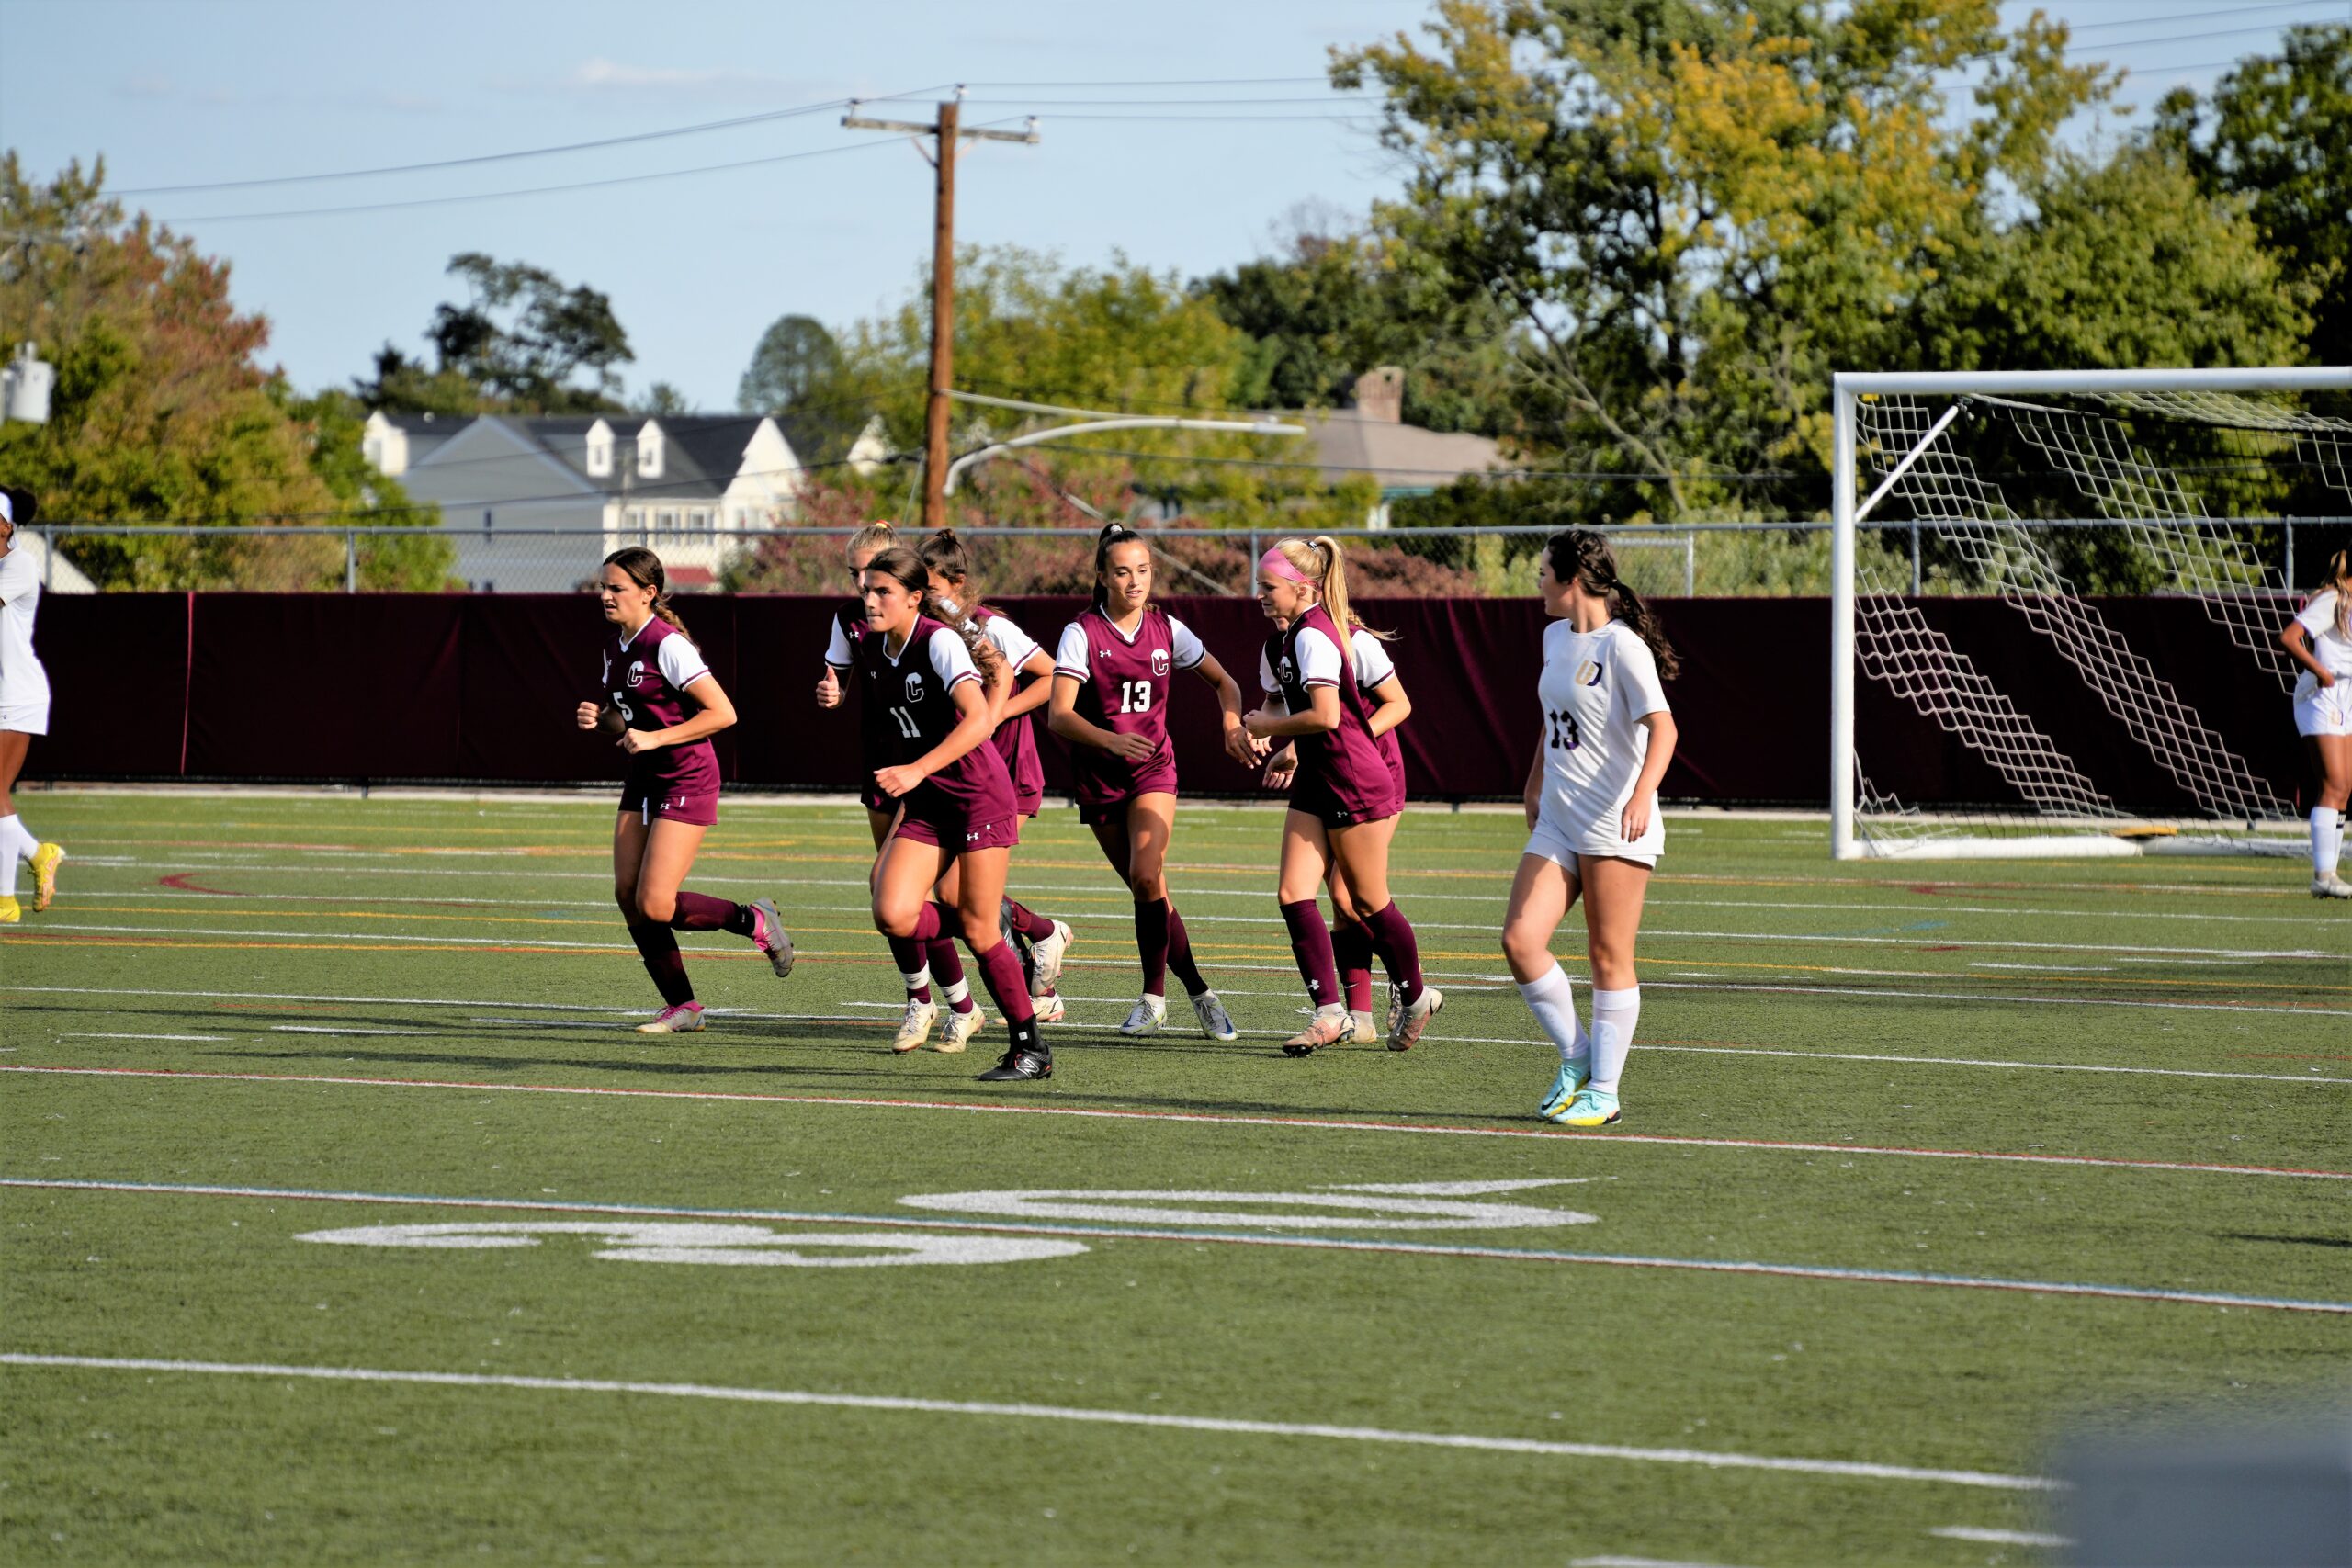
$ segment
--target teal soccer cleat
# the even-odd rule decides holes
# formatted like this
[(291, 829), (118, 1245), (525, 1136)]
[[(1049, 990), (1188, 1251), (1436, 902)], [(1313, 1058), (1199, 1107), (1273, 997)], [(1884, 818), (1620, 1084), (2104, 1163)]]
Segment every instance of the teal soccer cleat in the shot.
[(1589, 1057), (1582, 1063), (1573, 1063), (1563, 1057), (1558, 1072), (1539, 1105), (1538, 1115), (1548, 1120), (1556, 1120), (1568, 1102), (1577, 1097), (1589, 1079)]
[(1570, 1127), (1597, 1128), (1617, 1122), (1622, 1116), (1618, 1096), (1586, 1087), (1564, 1105), (1546, 1114), (1546, 1120)]

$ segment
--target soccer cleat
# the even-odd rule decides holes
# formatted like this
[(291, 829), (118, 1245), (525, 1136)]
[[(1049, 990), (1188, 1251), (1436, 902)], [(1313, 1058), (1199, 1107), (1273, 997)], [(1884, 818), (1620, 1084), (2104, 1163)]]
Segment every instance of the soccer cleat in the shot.
[(1050, 1055), (1023, 1049), (1007, 1051), (995, 1066), (977, 1076), (978, 1081), (989, 1082), (1044, 1079), (1052, 1077), (1053, 1065)]
[(756, 946), (768, 959), (776, 976), (783, 979), (791, 972), (796, 957), (794, 944), (781, 923), (775, 904), (772, 899), (760, 898), (751, 904), (753, 921), (752, 939)]
[(1386, 987), (1386, 1002), (1382, 1032), (1394, 1035), (1404, 1008), (1402, 987), (1392, 981)]
[(1120, 1027), (1119, 1033), (1127, 1037), (1139, 1038), (1159, 1032), (1166, 1023), (1166, 1005), (1164, 998), (1146, 994), (1139, 998), (1134, 1009)]
[(1053, 992), (1057, 985), (1068, 950), (1075, 939), (1070, 926), (1055, 919), (1052, 932), (1048, 937), (1035, 943), (1031, 950), (1031, 989), (1033, 997)]
[(1351, 1011), (1351, 1032), (1347, 1038), (1347, 1043), (1361, 1045), (1373, 1043), (1379, 1040), (1380, 1034), (1369, 1010)]
[(1320, 1048), (1337, 1043), (1353, 1031), (1351, 1015), (1343, 1004), (1335, 1004), (1318, 1010), (1313, 1021), (1299, 1033), (1284, 1043), (1282, 1048), (1285, 1055), (1305, 1056)]
[(1589, 1079), (1589, 1057), (1581, 1062), (1572, 1062), (1563, 1057), (1558, 1072), (1539, 1105), (1538, 1115), (1552, 1121), (1580, 1093)]
[[(2338, 874), (2331, 872), (2324, 875), (2314, 875), (2311, 887), (2312, 897), (2318, 897), (2352, 898), (2352, 884)], [(35, 908), (43, 908), (42, 904), (36, 902)]]
[(964, 1011), (950, 1010), (946, 1025), (934, 1047), (940, 1054), (957, 1054), (965, 1051), (970, 1040), (979, 1032), (986, 1023), (986, 1017), (980, 1009), (976, 1005)]
[(1618, 1096), (1591, 1089), (1589, 1084), (1571, 1099), (1553, 1111), (1546, 1111), (1544, 1119), (1566, 1126), (1595, 1128), (1618, 1122), (1622, 1116)]
[(1443, 1005), (1443, 994), (1435, 987), (1424, 986), (1419, 999), (1408, 1005), (1400, 1005), (1394, 1017), (1388, 1037), (1388, 1049), (1399, 1052), (1408, 1050), (1421, 1039), (1430, 1021)]
[(1049, 992), (1045, 996), (1034, 998), (1035, 1016), (1036, 1022), (1041, 1025), (1063, 1022), (1066, 1015), (1066, 1005), (1058, 994)]
[(663, 1034), (699, 1032), (705, 1028), (702, 1005), (695, 1000), (665, 1008), (650, 1021), (635, 1026), (635, 1032), (647, 1034)]
[(935, 1003), (909, 999), (899, 1031), (889, 1048), (895, 1054), (905, 1054), (920, 1049), (926, 1041), (936, 1018), (937, 1008)]
[(31, 907), (34, 912), (41, 912), (49, 908), (55, 896), (58, 869), (67, 857), (61, 846), (52, 842), (43, 842), (39, 845), (29, 863), (35, 877), (35, 891)]
[(0, 897), (0, 923), (17, 923), (21, 919), (21, 910), (17, 899), (12, 896)]
[(1238, 1030), (1215, 991), (1204, 991), (1190, 998), (1199, 1025), (1204, 1036), (1222, 1042), (1230, 1042), (1238, 1039)]

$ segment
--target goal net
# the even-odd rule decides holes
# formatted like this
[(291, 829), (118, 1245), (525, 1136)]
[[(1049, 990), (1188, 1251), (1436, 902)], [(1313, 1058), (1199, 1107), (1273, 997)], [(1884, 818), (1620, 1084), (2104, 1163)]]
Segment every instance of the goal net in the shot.
[(2352, 494), (2352, 370), (1839, 375), (1836, 379), (1832, 771), (1833, 852), (1839, 857), (2027, 857), (2168, 852), (2298, 853), (2302, 849), (2289, 692), (2297, 672), (2276, 641), (2324, 541), (2338, 548)]

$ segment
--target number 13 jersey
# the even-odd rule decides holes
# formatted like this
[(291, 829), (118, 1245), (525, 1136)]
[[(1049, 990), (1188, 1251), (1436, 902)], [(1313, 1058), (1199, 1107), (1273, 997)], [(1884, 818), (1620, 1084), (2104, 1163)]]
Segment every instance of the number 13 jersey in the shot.
[(1544, 660), (1539, 685), (1543, 712), (1544, 788), (1539, 818), (1579, 853), (1628, 856), (1654, 861), (1663, 846), (1662, 816), (1655, 811), (1641, 840), (1630, 843), (1622, 839), (1622, 816), (1646, 756), (1650, 733), (1638, 722), (1648, 714), (1669, 711), (1653, 654), (1639, 635), (1614, 619), (1590, 633), (1578, 634), (1566, 619), (1550, 622), (1544, 636)]
[(1154, 741), (1154, 750), (1143, 761), (1130, 763), (1091, 746), (1071, 746), (1069, 754), (1080, 807), (1106, 806), (1130, 797), (1143, 785), (1171, 793), (1175, 790), (1174, 761), (1167, 735), (1166, 697), (1174, 673), (1193, 669), (1205, 658), (1205, 648), (1189, 628), (1154, 606), (1147, 605), (1132, 636), (1124, 633), (1098, 609), (1090, 607), (1064, 628), (1056, 655), (1056, 674), (1080, 682), (1073, 710), (1089, 723), (1118, 734), (1139, 734)]

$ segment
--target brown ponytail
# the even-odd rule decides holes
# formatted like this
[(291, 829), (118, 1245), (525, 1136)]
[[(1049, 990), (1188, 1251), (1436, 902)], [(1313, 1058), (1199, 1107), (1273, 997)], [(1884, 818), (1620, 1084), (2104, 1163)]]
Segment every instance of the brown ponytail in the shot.
[(1635, 591), (1619, 578), (1614, 555), (1605, 536), (1594, 530), (1572, 529), (1553, 536), (1545, 544), (1545, 555), (1555, 581), (1565, 583), (1576, 580), (1591, 594), (1607, 599), (1612, 617), (1623, 622), (1649, 647), (1662, 678), (1672, 679), (1679, 673), (1679, 661), (1654, 615), (1648, 612)]
[(653, 615), (682, 634), (687, 632), (684, 625), (671, 604), (665, 572), (660, 558), (650, 549), (637, 545), (616, 550), (605, 559), (603, 565), (619, 568), (638, 586), (652, 590), (655, 595), (651, 608)]
[[(1001, 652), (986, 633), (979, 617), (980, 602), (977, 593), (964, 598), (963, 591), (969, 579), (969, 554), (966, 546), (951, 528), (943, 528), (924, 538), (916, 552), (925, 570), (924, 611), (952, 626), (963, 637), (983, 677), (993, 684), (1002, 661)], [(956, 614), (948, 615), (941, 600), (929, 592), (929, 578), (933, 573), (944, 578), (957, 588)]]
[[(916, 548), (894, 545), (875, 555), (865, 570), (869, 572), (877, 572), (898, 582), (918, 600), (920, 613), (940, 619), (933, 612), (936, 606), (929, 592), (929, 569)], [(993, 645), (975, 622), (952, 626), (964, 639), (984, 678), (991, 682), (1002, 659)]]

